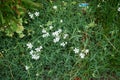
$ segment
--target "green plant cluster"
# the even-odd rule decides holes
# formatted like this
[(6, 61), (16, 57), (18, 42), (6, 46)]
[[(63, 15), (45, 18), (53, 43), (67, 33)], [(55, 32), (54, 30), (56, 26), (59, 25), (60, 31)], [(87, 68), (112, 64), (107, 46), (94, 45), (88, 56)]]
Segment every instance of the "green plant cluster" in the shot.
[[(120, 53), (120, 48), (119, 44), (120, 42), (118, 17), (120, 12), (118, 10), (119, 2), (111, 0), (87, 0), (89, 5), (85, 7), (81, 7), (78, 5), (85, 2), (85, 0), (41, 0), (43, 7), (41, 10), (29, 11), (28, 16), (23, 18), (29, 22), (25, 26), (25, 37), (21, 38), (15, 37), (10, 38), (5, 36), (0, 36), (0, 73), (0, 80), (120, 80), (120, 56), (119, 51)], [(109, 11), (111, 11), (114, 10), (114, 14), (111, 13), (109, 17), (112, 20), (106, 21), (109, 19), (104, 17), (108, 15)], [(40, 0), (35, 0), (36, 2), (40, 2)], [(113, 7), (113, 2), (115, 4)], [(108, 10), (111, 9), (112, 7), (112, 10)]]
[(24, 32), (23, 22), (23, 18), (28, 10), (30, 10), (36, 7), (40, 7), (42, 5), (32, 2), (34, 1), (28, 0), (0, 0), (0, 32), (4, 32), (7, 36), (11, 36), (11, 37), (15, 34), (13, 33), (17, 33), (21, 38), (24, 37), (23, 30)]
[[(99, 24), (102, 24), (103, 29), (104, 27), (105, 34), (109, 33), (109, 31), (113, 31), (111, 32), (116, 33), (114, 30), (116, 29), (119, 30), (119, 24), (120, 26), (119, 20), (120, 22), (120, 16), (119, 18), (120, 14), (120, 11), (119, 13), (118, 9), (120, 6), (120, 1), (118, 0), (113, 0), (115, 1), (111, 0), (94, 0), (89, 2), (91, 7), (93, 11), (92, 11), (94, 15), (95, 19), (95, 22)], [(120, 35), (119, 32), (118, 34)]]
[(89, 2), (92, 10), (94, 10), (90, 12), (94, 15), (94, 22), (95, 20), (96, 24), (101, 25), (101, 29), (103, 30), (103, 34), (107, 37), (106, 38), (108, 37), (109, 44), (111, 44), (111, 46), (112, 46), (110, 50), (111, 56), (109, 54), (109, 64), (110, 64), (109, 66), (110, 68), (115, 70), (116, 71), (120, 72), (119, 63), (120, 65), (120, 57), (119, 53), (120, 47), (119, 45), (120, 41), (119, 42), (120, 34), (120, 27), (119, 29), (120, 23), (120, 10), (119, 12), (120, 5), (120, 1), (118, 0), (94, 0)]

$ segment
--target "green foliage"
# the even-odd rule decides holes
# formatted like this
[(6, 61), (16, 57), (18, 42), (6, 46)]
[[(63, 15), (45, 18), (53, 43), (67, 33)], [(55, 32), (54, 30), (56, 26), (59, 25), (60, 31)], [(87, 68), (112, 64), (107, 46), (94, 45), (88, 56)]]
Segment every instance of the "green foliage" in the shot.
[(92, 10), (91, 13), (94, 14), (94, 19), (96, 20), (94, 20), (96, 24), (101, 25), (100, 27), (101, 27), (104, 37), (111, 46), (107, 47), (107, 48), (111, 49), (109, 50), (110, 54), (108, 56), (107, 54), (108, 60), (109, 65), (106, 67), (108, 67), (112, 70), (110, 71), (116, 72), (117, 76), (119, 74), (120, 70), (120, 68), (117, 67), (120, 66), (119, 63), (120, 65), (120, 57), (119, 52), (120, 48), (119, 46), (120, 40), (119, 42), (120, 35), (119, 37), (120, 33), (120, 27), (119, 29), (120, 23), (120, 13), (118, 9), (120, 6), (120, 1), (118, 0), (93, 0), (94, 1), (90, 1), (89, 3)]
[(96, 23), (101, 24), (102, 24), (102, 28), (103, 27), (106, 34), (110, 31), (114, 30), (112, 31), (115, 32), (114, 29), (117, 28), (118, 29), (119, 24), (120, 26), (119, 20), (120, 22), (120, 16), (119, 18), (120, 14), (118, 10), (118, 9), (120, 5), (120, 1), (116, 0), (112, 1), (114, 0), (92, 0), (94, 1), (90, 1), (90, 5), (93, 11), (92, 11), (94, 15)]
[(38, 8), (39, 6), (39, 9), (41, 5), (33, 2), (30, 0), (1, 0), (0, 3), (0, 31), (4, 32), (7, 36), (11, 36), (11, 37), (15, 34), (13, 33), (17, 33), (21, 38), (24, 36), (23, 31), (24, 31), (23, 22), (23, 17), (24, 17), (26, 12), (29, 10), (31, 10), (31, 9), (36, 7)]
[[(99, 8), (94, 6), (98, 4), (95, 0), (89, 2), (89, 7), (79, 7), (79, 3), (82, 3), (86, 1), (84, 0), (83, 1), (77, 0), (63, 0), (65, 1), (57, 0), (42, 0), (41, 3), (42, 3), (44, 7), (39, 11), (39, 17), (34, 15), (34, 11), (38, 11), (39, 10), (30, 11), (29, 15), (27, 15), (31, 18), (25, 17), (24, 18), (28, 20), (28, 23), (24, 26), (26, 36), (21, 39), (16, 36), (12, 38), (4, 36), (0, 36), (0, 71), (0, 80), (119, 80), (120, 74), (120, 70), (119, 66), (120, 62), (120, 49), (119, 45), (120, 41), (119, 39), (120, 37), (118, 32), (119, 30), (118, 22), (112, 22), (114, 26), (110, 25), (111, 23), (104, 20), (103, 21), (101, 17), (98, 16), (103, 16), (103, 17), (107, 16), (106, 12), (99, 11), (102, 13), (98, 15), (97, 10)], [(108, 30), (103, 25), (107, 25), (111, 26)], [(69, 35), (65, 38), (64, 34), (68, 34)], [(119, 13), (117, 11), (117, 5), (115, 13)], [(65, 45), (65, 46), (61, 45), (64, 41)], [(17, 30), (18, 34), (22, 31)], [(96, 0), (100, 2), (102, 0)], [(39, 0), (35, 1), (39, 2)], [(97, 18), (101, 18), (97, 20)], [(58, 42), (54, 41), (58, 40)], [(89, 50), (86, 52), (84, 51)], [(113, 19), (113, 17), (110, 18)], [(97, 4), (92, 4), (95, 3)], [(101, 5), (104, 6), (106, 5)], [(13, 23), (15, 22), (10, 22)], [(21, 30), (23, 29), (22, 27)]]

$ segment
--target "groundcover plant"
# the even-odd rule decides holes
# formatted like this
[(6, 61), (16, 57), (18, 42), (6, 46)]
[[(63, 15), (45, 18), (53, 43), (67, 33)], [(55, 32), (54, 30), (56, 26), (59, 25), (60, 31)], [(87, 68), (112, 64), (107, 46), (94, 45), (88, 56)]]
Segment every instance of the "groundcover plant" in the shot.
[[(118, 24), (120, 23), (113, 23), (114, 29), (113, 28), (108, 30), (108, 35), (106, 32), (104, 27), (103, 26), (102, 22), (99, 22), (98, 18), (96, 16), (96, 10), (101, 6), (96, 4), (99, 4), (94, 0), (95, 5), (89, 1), (87, 2), (80, 0), (39, 0), (33, 0), (42, 4), (43, 4), (43, 8), (39, 10), (35, 9), (36, 10), (28, 10), (28, 12), (24, 18), (24, 36), (23, 38), (19, 38), (17, 34), (12, 37), (12, 38), (4, 36), (4, 32), (0, 34), (0, 80), (119, 80), (120, 74), (120, 56), (119, 51), (120, 53), (120, 48), (119, 44), (120, 42), (119, 37), (120, 39), (119, 30), (120, 30)], [(118, 16), (120, 14), (119, 3), (117, 3), (115, 9), (115, 13), (118, 13), (114, 16)], [(96, 5), (96, 9), (92, 6), (94, 6)], [(105, 4), (105, 0), (101, 0), (104, 2)]]

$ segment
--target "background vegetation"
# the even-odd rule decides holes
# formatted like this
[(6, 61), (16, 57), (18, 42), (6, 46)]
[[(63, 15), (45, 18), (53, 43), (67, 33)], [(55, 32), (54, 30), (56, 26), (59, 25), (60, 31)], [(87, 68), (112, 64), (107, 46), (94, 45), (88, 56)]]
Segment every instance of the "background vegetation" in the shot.
[(20, 36), (18, 37), (22, 37), (20, 38), (24, 37), (23, 30), (24, 32), (24, 28), (23, 23), (25, 23), (25, 21), (23, 21), (23, 18), (28, 11), (30, 10), (34, 10), (35, 8), (39, 8), (43, 5), (41, 5), (37, 3), (32, 2), (34, 1), (28, 0), (8, 0), (10, 1), (6, 0), (1, 0), (0, 3), (0, 31), (5, 33), (6, 35), (11, 37), (16, 33)]

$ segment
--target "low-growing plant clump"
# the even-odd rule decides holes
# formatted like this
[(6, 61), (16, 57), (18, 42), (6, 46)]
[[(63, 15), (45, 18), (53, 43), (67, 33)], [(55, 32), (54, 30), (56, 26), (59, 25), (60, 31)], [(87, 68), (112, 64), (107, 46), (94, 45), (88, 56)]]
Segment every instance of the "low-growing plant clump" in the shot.
[[(12, 37), (13, 38), (2, 35), (0, 37), (1, 42), (0, 43), (0, 80), (119, 80), (120, 74), (119, 76), (120, 70), (119, 66), (120, 59), (119, 50), (120, 52), (119, 42), (120, 44), (119, 35), (119, 21), (117, 17), (119, 16), (120, 11), (119, 9), (120, 3), (115, 1), (116, 5), (112, 6), (114, 4), (108, 2), (104, 0), (96, 2), (95, 0), (91, 1), (69, 0), (45, 0), (40, 2), (43, 6), (40, 10), (38, 9), (30, 10), (25, 14), (24, 18), (26, 22), (23, 23), (24, 29), (23, 34), (24, 32), (24, 37), (20, 38), (17, 34)], [(109, 10), (109, 7), (105, 6), (111, 6), (115, 12), (109, 15), (113, 16), (109, 22), (105, 21), (108, 19), (102, 17), (106, 17), (108, 12), (101, 9), (103, 7)], [(114, 19), (118, 20), (118, 21), (112, 23), (113, 18)], [(100, 8), (100, 14), (99, 16), (97, 10)], [(35, 0), (38, 4), (40, 0)], [(112, 27), (108, 27), (109, 24)]]

